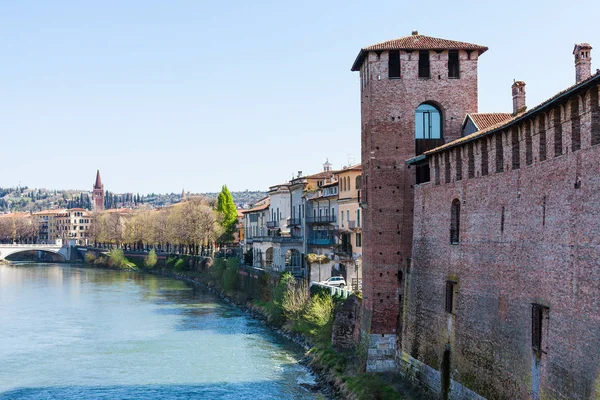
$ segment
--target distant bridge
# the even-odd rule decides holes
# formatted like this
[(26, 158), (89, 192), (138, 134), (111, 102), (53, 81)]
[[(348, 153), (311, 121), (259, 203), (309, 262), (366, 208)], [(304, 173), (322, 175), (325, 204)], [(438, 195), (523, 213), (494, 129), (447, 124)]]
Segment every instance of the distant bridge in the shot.
[(0, 244), (0, 260), (5, 260), (7, 257), (18, 253), (30, 251), (40, 251), (49, 253), (60, 254), (65, 261), (70, 259), (70, 249), (59, 244)]

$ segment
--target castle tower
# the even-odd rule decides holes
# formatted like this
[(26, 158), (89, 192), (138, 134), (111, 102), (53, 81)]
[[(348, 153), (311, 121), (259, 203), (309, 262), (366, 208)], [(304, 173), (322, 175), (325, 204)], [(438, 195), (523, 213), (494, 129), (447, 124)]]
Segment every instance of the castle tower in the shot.
[[(412, 35), (380, 43), (361, 49), (352, 67), (352, 71), (360, 71), (361, 103), (361, 147), (363, 186), (362, 208), (364, 217), (363, 234), (363, 295), (362, 334), (369, 337), (367, 371), (395, 370), (395, 352), (404, 350), (402, 336), (405, 323), (403, 316), (405, 282), (422, 266), (411, 266), (413, 226), (413, 186), (415, 182), (415, 169), (407, 166), (405, 161), (430, 149), (461, 136), (461, 125), (466, 113), (476, 113), (478, 108), (477, 85), (477, 58), (488, 49), (483, 46), (421, 35), (414, 31)], [(427, 309), (427, 299), (416, 299), (423, 302), (422, 309)]]
[(590, 77), (591, 75), (591, 54), (592, 46), (586, 43), (575, 44), (573, 52), (575, 64), (576, 72), (576, 84)]
[(104, 198), (105, 194), (104, 190), (104, 186), (101, 181), (99, 170), (97, 172), (96, 179), (93, 188), (93, 204), (94, 210), (99, 211), (104, 210)]

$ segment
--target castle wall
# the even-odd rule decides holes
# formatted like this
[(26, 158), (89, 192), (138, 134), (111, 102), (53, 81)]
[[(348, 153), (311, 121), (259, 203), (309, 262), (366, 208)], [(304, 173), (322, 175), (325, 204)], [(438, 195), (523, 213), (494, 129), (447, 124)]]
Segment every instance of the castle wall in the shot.
[[(600, 116), (597, 84), (578, 92), (510, 128), (460, 146), (460, 169), (456, 161), (457, 147), (430, 157), (431, 181), (415, 187), (414, 210), (413, 261), (404, 285), (406, 306), (401, 349), (397, 353), (397, 366), (402, 373), (426, 383), (435, 391), (440, 391), (445, 369), (451, 378), (450, 398), (475, 398), (473, 392), (490, 399), (587, 399), (600, 397), (600, 267), (600, 146)], [(539, 351), (532, 347), (532, 303), (545, 307), (541, 331), (542, 345)], [(451, 206), (454, 199), (460, 200), (460, 244), (450, 244)], [(456, 282), (455, 313), (446, 312), (446, 281)], [(444, 351), (449, 351), (449, 365), (444, 365)], [(482, 157), (487, 145), (488, 160)], [(464, 171), (459, 181), (457, 170)], [(490, 172), (485, 175), (484, 163)]]

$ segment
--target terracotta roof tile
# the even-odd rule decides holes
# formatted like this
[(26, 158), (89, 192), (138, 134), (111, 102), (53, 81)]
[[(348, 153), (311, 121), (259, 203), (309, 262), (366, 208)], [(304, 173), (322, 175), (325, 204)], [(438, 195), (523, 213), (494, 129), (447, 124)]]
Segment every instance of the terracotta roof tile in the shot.
[(478, 130), (482, 130), (486, 129), (491, 126), (504, 122), (512, 118), (514, 116), (510, 113), (473, 113), (468, 115), (472, 120), (475, 124)]
[(352, 67), (351, 71), (358, 71), (367, 53), (371, 51), (400, 50), (427, 50), (425, 49), (438, 50), (454, 49), (461, 50), (476, 50), (480, 55), (489, 49), (480, 45), (464, 42), (438, 38), (416, 34), (375, 44), (361, 49)]
[(428, 151), (423, 154), (430, 155), (447, 149), (452, 148), (464, 143), (474, 140), (478, 138), (507, 128), (514, 123), (530, 117), (534, 115), (548, 106), (555, 101), (563, 97), (571, 94), (571, 92), (596, 81), (600, 82), (600, 70), (587, 79), (571, 86), (561, 91), (555, 95), (529, 110), (520, 114), (513, 116), (509, 119), (498, 123), (481, 130)]

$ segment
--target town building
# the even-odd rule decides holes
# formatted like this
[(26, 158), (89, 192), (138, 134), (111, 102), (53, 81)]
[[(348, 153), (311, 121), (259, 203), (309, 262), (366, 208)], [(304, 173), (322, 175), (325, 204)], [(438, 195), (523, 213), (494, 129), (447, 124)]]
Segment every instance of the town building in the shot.
[[(269, 187), (268, 197), (256, 203), (250, 209), (242, 210), (244, 238), (240, 243), (246, 263), (278, 274), (286, 271), (291, 272), (294, 276), (312, 281), (321, 281), (333, 276), (343, 275), (349, 284), (353, 282), (358, 290), (362, 275), (360, 243), (360, 233), (358, 233), (358, 247), (354, 247), (346, 240), (357, 240), (355, 235), (360, 231), (360, 221), (356, 227), (356, 216), (360, 219), (359, 202), (359, 192), (356, 188), (360, 183), (361, 170), (359, 165), (337, 171), (332, 170), (330, 162), (326, 161), (321, 172), (305, 176), (301, 171), (288, 182)], [(340, 202), (338, 173), (344, 176), (344, 182), (353, 180), (352, 190), (349, 184), (342, 200), (344, 208), (344, 220), (353, 219), (340, 228), (339, 206)], [(306, 256), (310, 254), (320, 255), (322, 261), (314, 265), (307, 263)]]
[(591, 74), (591, 45), (575, 45), (576, 84), (527, 111), (524, 81), (515, 81), (512, 86), (513, 113), (478, 114), (477, 62), (487, 48), (479, 45), (414, 34), (361, 49), (351, 69), (360, 72), (362, 130), (363, 292), (362, 333), (369, 343), (367, 371), (395, 371), (422, 384), (443, 398), (464, 399), (587, 399), (600, 397), (598, 370), (600, 366), (600, 268), (600, 221), (598, 217), (600, 177), (600, 106), (599, 101), (600, 73)]
[(100, 211), (104, 210), (105, 206), (104, 196), (105, 196), (104, 186), (102, 183), (99, 170), (97, 170), (96, 180), (93, 186), (93, 191), (92, 195), (93, 199), (93, 209), (96, 211)]
[(55, 214), (53, 220), (54, 218), (55, 229), (53, 226), (52, 231), (57, 233), (52, 233), (52, 238), (60, 239), (64, 243), (68, 240), (75, 240), (75, 243), (79, 245), (86, 245), (91, 244), (93, 219), (91, 215), (87, 210), (80, 208), (74, 208), (60, 211)]

